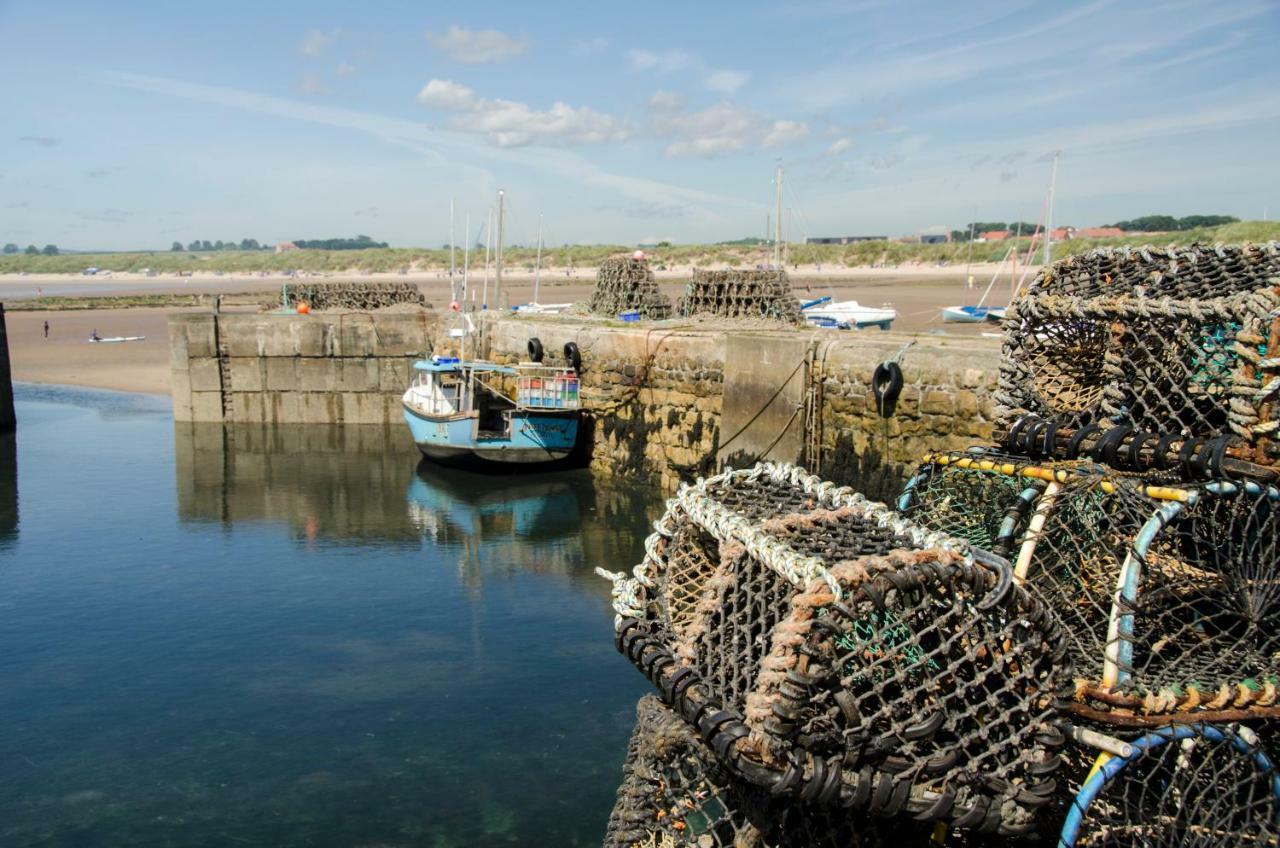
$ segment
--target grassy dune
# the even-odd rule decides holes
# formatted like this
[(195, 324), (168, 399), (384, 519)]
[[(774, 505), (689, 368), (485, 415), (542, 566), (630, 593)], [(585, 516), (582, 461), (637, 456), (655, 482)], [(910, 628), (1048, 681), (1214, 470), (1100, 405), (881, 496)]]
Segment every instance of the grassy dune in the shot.
[[(0, 273), (32, 273), (75, 274), (92, 265), (110, 271), (174, 273), (182, 271), (242, 274), (293, 270), (343, 272), (363, 271), (390, 272), (404, 267), (420, 271), (448, 268), (449, 251), (408, 248), (392, 248), (349, 251), (303, 250), (280, 254), (265, 252), (150, 252), (56, 256), (0, 255)], [(802, 264), (820, 263), (832, 266), (897, 265), (910, 262), (928, 264), (965, 262), (969, 247), (964, 244), (921, 245), (886, 242), (864, 242), (847, 245), (790, 245), (788, 262)], [(1054, 255), (1059, 258), (1106, 246), (1257, 242), (1280, 239), (1280, 222), (1241, 222), (1217, 227), (1159, 235), (1140, 235), (1116, 239), (1081, 239), (1054, 245)], [(749, 266), (768, 261), (770, 248), (717, 245), (679, 245), (649, 249), (650, 258), (657, 263), (677, 264)], [(635, 249), (619, 245), (544, 247), (544, 266), (594, 268), (603, 258)], [(972, 258), (975, 262), (1000, 261), (1012, 242), (973, 245)], [(504, 252), (507, 268), (534, 267), (534, 249), (513, 247)], [(1024, 252), (1030, 241), (1022, 238), (1019, 245)]]

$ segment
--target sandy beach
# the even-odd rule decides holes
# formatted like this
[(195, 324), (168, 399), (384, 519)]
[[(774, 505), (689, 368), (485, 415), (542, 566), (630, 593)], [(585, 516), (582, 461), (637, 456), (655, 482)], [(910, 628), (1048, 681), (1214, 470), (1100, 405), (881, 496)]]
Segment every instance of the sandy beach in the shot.
[[(54, 311), (7, 311), (7, 322), (13, 378), (20, 381), (75, 385), (148, 393), (166, 393), (170, 390), (167, 316), (193, 309), (131, 308)], [(971, 337), (998, 329), (990, 324), (968, 325), (942, 324), (939, 310), (944, 306), (977, 302), (994, 272), (994, 266), (973, 266), (974, 289), (966, 287), (964, 268), (908, 267), (886, 269), (806, 267), (789, 272), (794, 291), (800, 299), (830, 295), (836, 300), (855, 300), (868, 305), (890, 304), (899, 311), (892, 333), (905, 335), (936, 332)], [(42, 296), (95, 296), (169, 293), (184, 294), (256, 292), (269, 301), (289, 279), (279, 277), (202, 275), (184, 278), (117, 274), (99, 277), (36, 275), (0, 275), (0, 301), (14, 302)], [(539, 301), (543, 303), (570, 303), (589, 300), (594, 284), (594, 271), (571, 275), (549, 269), (539, 280)], [(414, 280), (436, 308), (446, 308), (450, 298), (448, 277), (433, 272), (424, 274), (333, 275), (332, 280)], [(504, 289), (509, 303), (529, 302), (533, 296), (534, 276), (521, 272), (504, 274)], [(682, 294), (688, 269), (673, 269), (656, 273), (660, 288), (674, 299)], [(145, 335), (145, 341), (116, 344), (90, 344), (87, 339), (95, 328), (102, 337)], [(1010, 284), (1006, 274), (993, 288), (988, 303), (1005, 303)], [(472, 291), (478, 299), (483, 289), (483, 277), (472, 277)], [(44, 321), (50, 322), (50, 338), (43, 337)], [(300, 280), (324, 281), (331, 278), (320, 276)]]

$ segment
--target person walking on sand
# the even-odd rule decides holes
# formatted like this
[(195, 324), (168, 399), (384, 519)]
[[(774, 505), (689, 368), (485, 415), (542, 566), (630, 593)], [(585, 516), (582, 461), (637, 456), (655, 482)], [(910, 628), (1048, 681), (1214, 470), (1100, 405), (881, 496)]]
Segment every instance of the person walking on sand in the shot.
[(43, 324), (43, 330), (44, 338), (46, 341), (49, 337), (49, 333), (50, 327), (48, 320), (45, 320)]

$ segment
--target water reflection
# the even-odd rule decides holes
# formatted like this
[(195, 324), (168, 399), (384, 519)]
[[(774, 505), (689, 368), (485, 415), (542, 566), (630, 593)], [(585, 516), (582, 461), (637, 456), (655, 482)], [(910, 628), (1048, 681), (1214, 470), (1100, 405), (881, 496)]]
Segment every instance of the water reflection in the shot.
[(12, 433), (0, 433), (0, 550), (5, 550), (17, 538), (19, 523), (18, 485), (17, 470), (17, 451), (16, 436)]
[(595, 594), (606, 597), (608, 584), (593, 575), (595, 564), (623, 565), (635, 558), (640, 540), (634, 532), (618, 533), (658, 501), (658, 493), (646, 487), (602, 485), (585, 470), (496, 475), (445, 467), (422, 460), (409, 438), (397, 428), (310, 426), (265, 427), (175, 424), (175, 463), (179, 517), (183, 522), (216, 523), (232, 533), (236, 527), (271, 522), (286, 524), (303, 545), (375, 545), (413, 549), (426, 546), (456, 553), (459, 581), (474, 591), (488, 578), (524, 573), (557, 575), (589, 586)]
[(175, 426), (170, 417), (86, 392), (19, 398), (22, 533), (0, 557), (0, 787), (0, 844), (8, 847), (94, 845), (219, 847), (241, 844), (330, 848), (358, 846), (597, 845), (613, 798), (636, 699), (647, 685), (612, 649), (607, 587), (590, 569), (636, 562), (661, 498), (651, 489), (610, 485), (577, 471), (534, 478), (493, 478), (423, 466), (399, 432), (370, 428), (235, 428)]

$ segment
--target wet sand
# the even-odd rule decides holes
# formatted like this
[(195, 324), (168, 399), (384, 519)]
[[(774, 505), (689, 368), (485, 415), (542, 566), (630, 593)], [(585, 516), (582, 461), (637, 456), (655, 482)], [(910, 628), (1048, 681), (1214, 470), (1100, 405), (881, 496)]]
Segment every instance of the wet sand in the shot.
[[(167, 316), (201, 309), (132, 308), (34, 312), (8, 311), (7, 321), (13, 378), (20, 381), (66, 384), (149, 393), (166, 393), (170, 390)], [(942, 324), (939, 310), (945, 306), (977, 302), (991, 275), (977, 276), (975, 290), (966, 290), (963, 269), (885, 270), (855, 274), (792, 272), (792, 287), (800, 299), (831, 294), (835, 300), (856, 300), (871, 307), (889, 303), (900, 313), (892, 328), (895, 334), (937, 333), (970, 338), (999, 330), (995, 324)], [(24, 300), (41, 294), (66, 296), (261, 292), (266, 300), (288, 280), (254, 277), (150, 278), (122, 274), (111, 278), (52, 277), (24, 278), (8, 275), (0, 278), (0, 300)], [(544, 303), (580, 302), (590, 299), (595, 275), (566, 277), (548, 273), (540, 281), (539, 300)], [(447, 277), (418, 274), (415, 282), (437, 309), (447, 308), (450, 296)], [(503, 275), (507, 302), (522, 303), (533, 299), (533, 278), (526, 274)], [(103, 337), (143, 335), (146, 341), (114, 344), (91, 344), (86, 340), (95, 327)], [(659, 287), (674, 300), (683, 293), (684, 283), (669, 281), (660, 273)], [(988, 302), (1006, 303), (1010, 284), (1006, 279), (998, 281)], [(51, 322), (50, 339), (43, 339), (43, 321)], [(405, 279), (393, 274), (375, 275), (372, 279)], [(478, 297), (484, 281), (473, 280), (473, 290)], [(333, 281), (355, 278), (335, 275)], [(321, 283), (330, 278), (307, 278)]]

